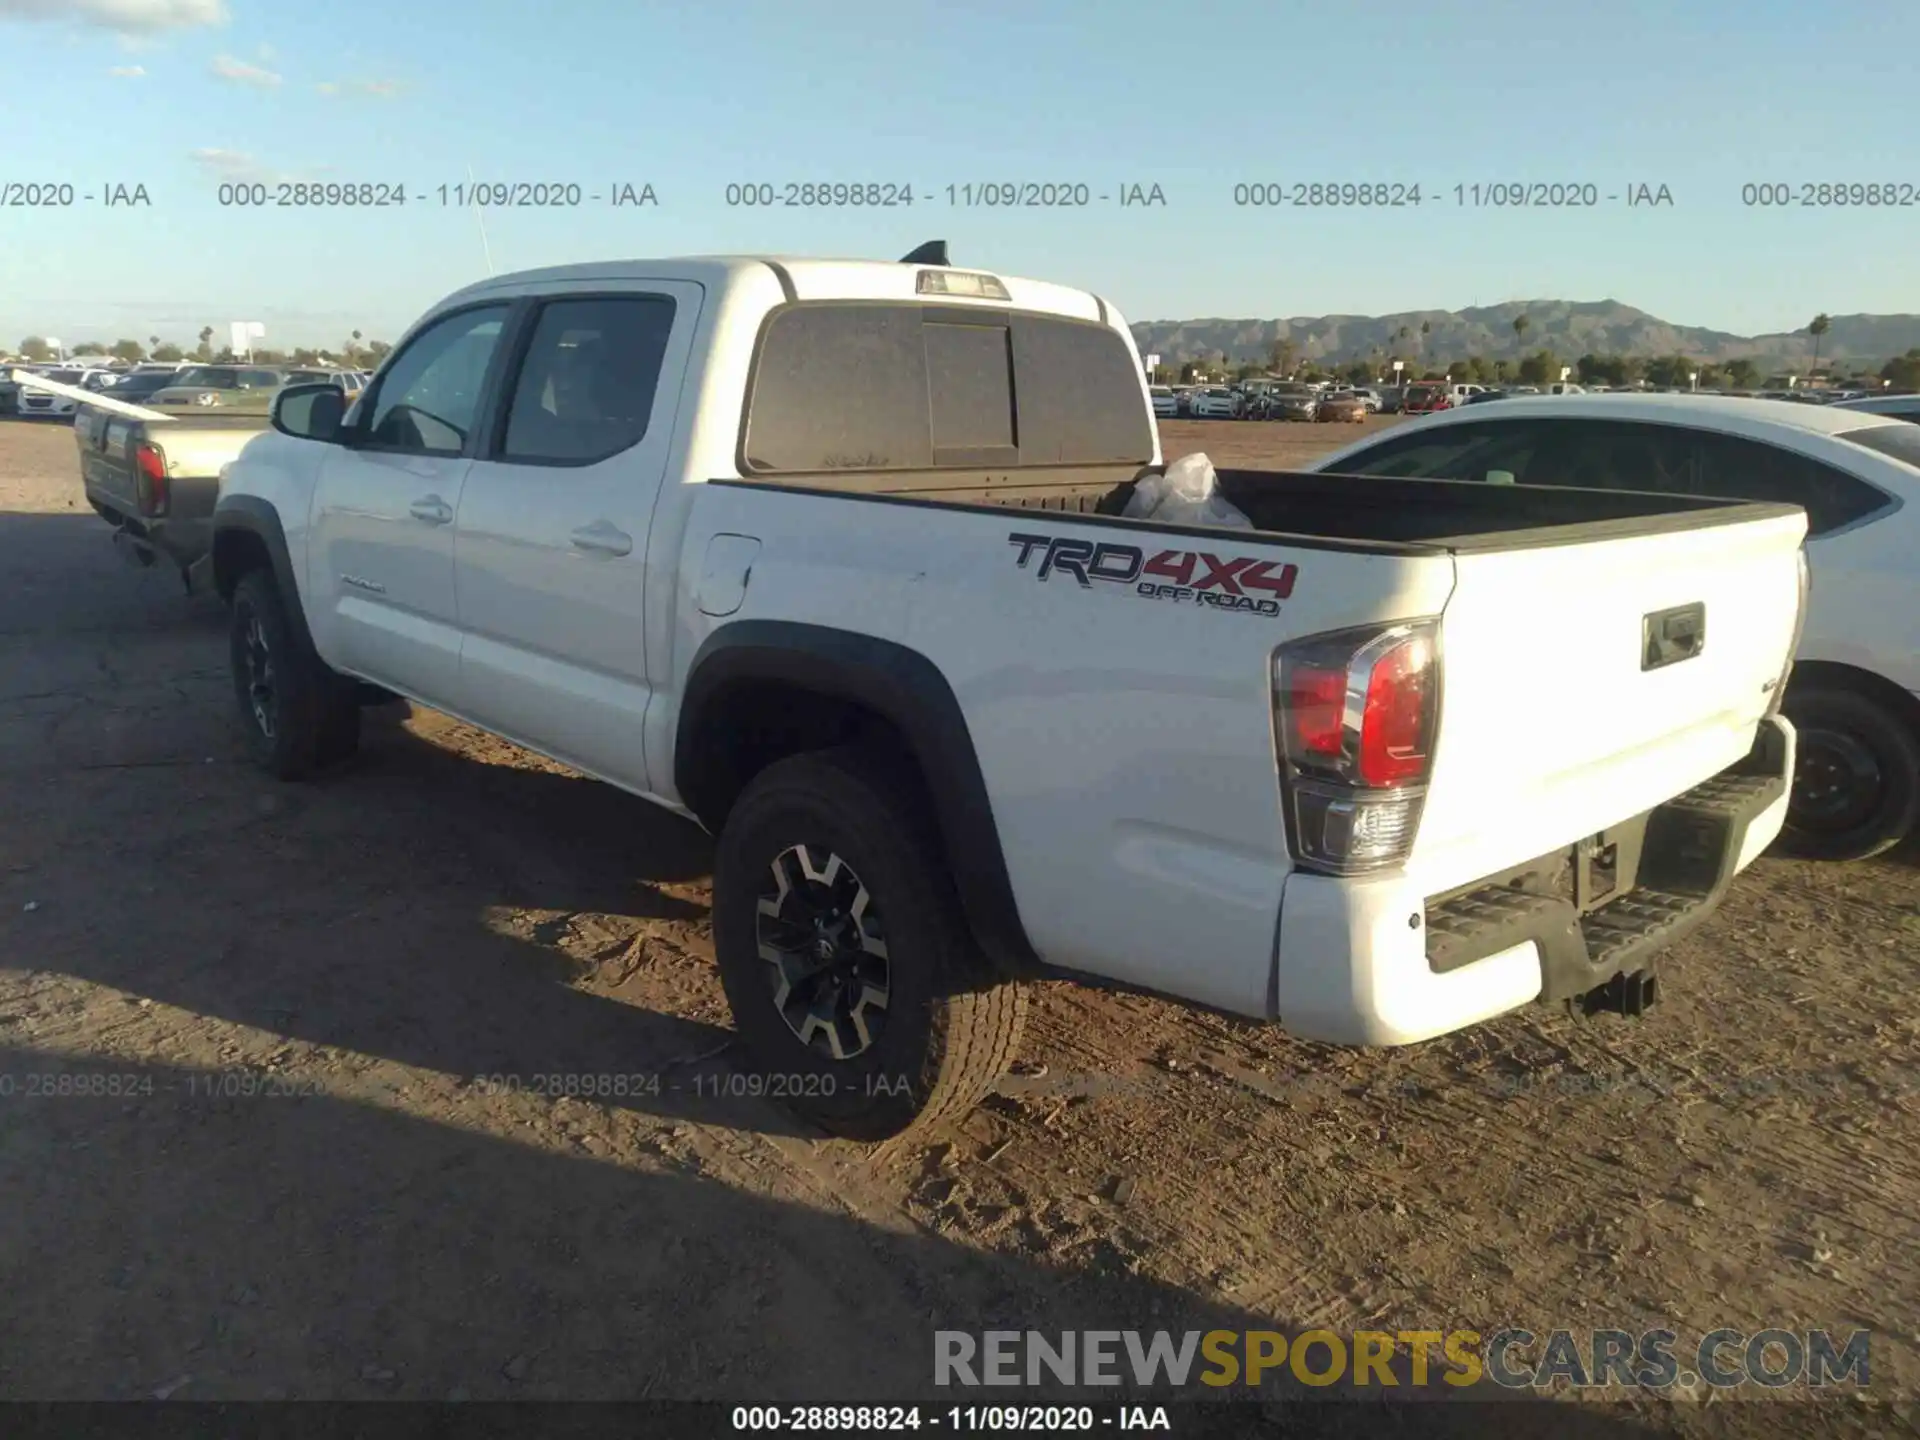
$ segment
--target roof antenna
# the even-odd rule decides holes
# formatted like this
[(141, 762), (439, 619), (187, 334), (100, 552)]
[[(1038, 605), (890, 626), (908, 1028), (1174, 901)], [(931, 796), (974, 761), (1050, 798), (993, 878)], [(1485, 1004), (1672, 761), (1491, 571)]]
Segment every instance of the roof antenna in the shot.
[(917, 265), (928, 265), (946, 267), (950, 266), (946, 240), (934, 240), (925, 243), (903, 257), (899, 263)]
[(491, 254), (490, 244), (487, 237), (482, 208), (478, 203), (474, 193), (476, 189), (473, 170), (470, 163), (467, 167), (469, 201), (477, 222), (484, 255), (490, 278), (497, 274)]

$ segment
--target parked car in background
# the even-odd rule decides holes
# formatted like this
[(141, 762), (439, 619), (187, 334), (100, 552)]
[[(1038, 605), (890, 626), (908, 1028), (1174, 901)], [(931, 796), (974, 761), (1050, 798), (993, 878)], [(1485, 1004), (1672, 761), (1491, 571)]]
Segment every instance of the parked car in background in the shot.
[(18, 413), (18, 399), (22, 384), (11, 377), (16, 373), (28, 376), (39, 374), (52, 367), (23, 364), (0, 363), (0, 415), (13, 415)]
[(1156, 418), (1177, 418), (1179, 411), (1178, 401), (1175, 394), (1169, 387), (1157, 385), (1150, 387), (1153, 412)]
[(1234, 391), (1226, 387), (1207, 387), (1196, 392), (1193, 398), (1191, 412), (1193, 419), (1239, 419), (1243, 412), (1243, 400)]
[[(35, 387), (29, 383), (18, 388), (17, 411), (23, 418), (72, 418), (80, 403), (75, 397)], [(106, 388), (118, 377), (99, 367), (69, 367), (44, 371), (45, 378), (58, 384), (96, 391)]]
[[(163, 557), (178, 569), (189, 590), (196, 588), (196, 570), (207, 557), (211, 517), (219, 495), (221, 471), (271, 423), (267, 412), (242, 406), (197, 406), (177, 420), (144, 420), (96, 406), (82, 406), (75, 422), (75, 439), (84, 492), (89, 504), (113, 529), (112, 540), (126, 558), (146, 566)], [(154, 395), (121, 397), (155, 410)], [(130, 390), (147, 379), (167, 377), (130, 377), (125, 383)]]
[(1452, 408), (1453, 403), (1447, 384), (1436, 382), (1415, 382), (1406, 388), (1402, 405), (1403, 411), (1408, 414), (1428, 414)]
[(1364, 423), (1369, 412), (1362, 398), (1350, 391), (1330, 391), (1319, 399), (1314, 417), (1316, 421), (1327, 422)]
[(1839, 410), (1897, 418), (1920, 423), (1920, 394), (1895, 395), (1873, 396), (1837, 402), (1833, 408)]
[(365, 386), (365, 378), (360, 372), (349, 370), (295, 369), (285, 372), (284, 385), (320, 383), (337, 385), (351, 397), (356, 396)]
[(171, 384), (152, 395), (146, 404), (158, 410), (181, 409), (217, 409), (258, 414), (263, 417), (269, 413), (274, 395), (287, 384), (287, 372), (269, 367), (217, 364), (196, 366), (179, 373)]
[(174, 383), (175, 372), (169, 368), (158, 371), (136, 370), (120, 378), (111, 388), (110, 393), (113, 399), (144, 405), (161, 390)]
[(1469, 396), (1463, 403), (1467, 405), (1473, 405), (1507, 399), (1513, 396), (1518, 392), (1502, 389), (1483, 389), (1479, 393)]
[(1321, 458), (1309, 468), (1322, 472), (1613, 490), (1646, 490), (1790, 502), (1808, 511), (1811, 601), (1784, 710), (1799, 730), (1800, 760), (1784, 842), (1796, 855), (1836, 859), (1864, 858), (1895, 845), (1920, 822), (1920, 569), (1920, 426), (1856, 409), (1719, 397), (1582, 395), (1540, 398), (1525, 405), (1476, 407)]
[(1302, 383), (1287, 383), (1277, 388), (1270, 394), (1264, 417), (1269, 420), (1311, 422), (1316, 418), (1320, 401), (1319, 393), (1309, 385)]
[(1383, 410), (1384, 399), (1380, 390), (1370, 387), (1356, 387), (1350, 392), (1362, 399), (1369, 413), (1379, 413)]

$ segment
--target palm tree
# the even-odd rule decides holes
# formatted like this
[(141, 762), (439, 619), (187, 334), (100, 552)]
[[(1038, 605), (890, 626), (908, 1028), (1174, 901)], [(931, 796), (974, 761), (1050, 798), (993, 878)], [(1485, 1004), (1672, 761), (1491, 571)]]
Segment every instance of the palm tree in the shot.
[(161, 343), (159, 336), (150, 336), (148, 342), (149, 353), (159, 347)]
[(1430, 321), (1423, 320), (1420, 326), (1421, 348), (1421, 353), (1423, 360), (1425, 357), (1425, 348), (1431, 329)]
[(1516, 338), (1517, 343), (1524, 349), (1524, 336), (1530, 325), (1530, 319), (1526, 314), (1522, 313), (1515, 316), (1512, 325)]
[(1817, 315), (1809, 324), (1808, 331), (1814, 342), (1812, 373), (1817, 376), (1818, 371), (1821, 340), (1830, 329), (1831, 324), (1830, 317), (1824, 312)]

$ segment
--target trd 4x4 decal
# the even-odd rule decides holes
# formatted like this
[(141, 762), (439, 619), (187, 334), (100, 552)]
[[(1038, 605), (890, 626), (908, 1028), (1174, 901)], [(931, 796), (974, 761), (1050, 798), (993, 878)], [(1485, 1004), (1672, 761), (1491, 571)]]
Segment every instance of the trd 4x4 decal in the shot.
[(1297, 577), (1297, 565), (1250, 556), (1221, 556), (1204, 552), (1165, 549), (1151, 555), (1138, 546), (1015, 532), (1008, 539), (1017, 550), (1017, 567), (1034, 571), (1037, 579), (1047, 581), (1057, 573), (1072, 577), (1081, 588), (1091, 588), (1096, 581), (1131, 586), (1139, 596), (1216, 608), (1277, 616), (1281, 601), (1290, 597)]

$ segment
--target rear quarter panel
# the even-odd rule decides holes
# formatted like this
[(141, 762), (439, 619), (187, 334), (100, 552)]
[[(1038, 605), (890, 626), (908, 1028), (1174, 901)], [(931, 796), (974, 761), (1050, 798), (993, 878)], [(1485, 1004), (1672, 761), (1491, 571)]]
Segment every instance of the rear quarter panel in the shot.
[[(974, 509), (796, 493), (763, 486), (703, 485), (693, 505), (681, 559), (671, 690), (681, 688), (694, 653), (715, 627), (748, 618), (797, 620), (891, 638), (928, 657), (949, 681), (969, 726), (1025, 932), (1044, 961), (1251, 1015), (1269, 1015), (1273, 949), (1288, 861), (1272, 733), (1269, 672), (1273, 649), (1285, 639), (1325, 629), (1441, 611), (1451, 585), (1452, 561), (1336, 551), (1232, 531), (1171, 534), (1140, 522), (1099, 522), (1015, 507)], [(1140, 595), (1136, 583), (1088, 581), (1059, 570), (1043, 577), (1045, 546), (1019, 542), (1028, 536), (1137, 548), (1144, 556), (1196, 552), (1296, 566), (1291, 594), (1271, 615)], [(723, 533), (757, 536), (762, 543), (740, 611), (722, 621), (701, 615), (692, 593), (709, 537)], [(673, 753), (666, 733), (649, 759)]]

